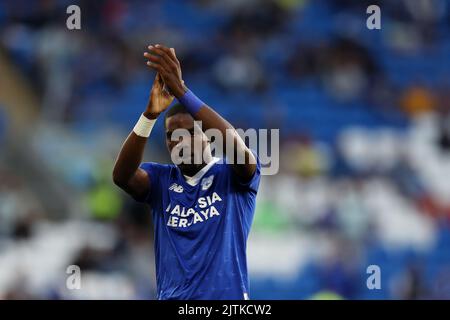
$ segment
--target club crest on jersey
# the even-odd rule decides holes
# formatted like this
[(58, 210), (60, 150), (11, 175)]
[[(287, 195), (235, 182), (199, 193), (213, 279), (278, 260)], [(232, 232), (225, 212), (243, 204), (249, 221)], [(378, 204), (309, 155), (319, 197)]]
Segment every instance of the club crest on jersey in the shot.
[(206, 178), (202, 179), (201, 184), (202, 190), (206, 190), (210, 188), (213, 182), (214, 176), (215, 175), (212, 175)]
[(178, 193), (182, 193), (184, 190), (182, 186), (177, 184), (178, 183), (173, 183), (169, 188), (169, 190), (171, 190)]

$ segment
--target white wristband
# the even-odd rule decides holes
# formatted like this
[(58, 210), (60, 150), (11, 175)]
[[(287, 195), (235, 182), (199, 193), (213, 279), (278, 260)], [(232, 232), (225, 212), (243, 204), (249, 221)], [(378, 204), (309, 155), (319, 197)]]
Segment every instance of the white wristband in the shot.
[(134, 128), (133, 131), (136, 135), (147, 138), (149, 137), (153, 127), (156, 121), (156, 119), (149, 119), (142, 114), (139, 119)]

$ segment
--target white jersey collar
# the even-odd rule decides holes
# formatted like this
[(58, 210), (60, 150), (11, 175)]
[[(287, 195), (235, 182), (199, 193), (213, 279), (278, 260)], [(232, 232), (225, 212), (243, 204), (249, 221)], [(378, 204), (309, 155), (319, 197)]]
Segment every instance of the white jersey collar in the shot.
[(210, 162), (194, 175), (195, 176), (190, 177), (185, 175), (183, 175), (186, 180), (187, 183), (192, 186), (196, 186), (198, 184), (201, 179), (206, 173), (214, 164), (220, 160), (221, 159), (217, 157), (213, 157), (211, 162)]

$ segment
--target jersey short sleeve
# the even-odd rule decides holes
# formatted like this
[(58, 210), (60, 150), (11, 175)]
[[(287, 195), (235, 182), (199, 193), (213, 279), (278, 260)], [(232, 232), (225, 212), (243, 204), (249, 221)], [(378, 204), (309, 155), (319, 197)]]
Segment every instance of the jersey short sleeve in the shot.
[(152, 162), (145, 162), (140, 165), (140, 168), (148, 174), (149, 178), (149, 191), (146, 196), (142, 200), (142, 202), (147, 202), (151, 205), (153, 199), (157, 198), (161, 191), (160, 188), (163, 177), (168, 168), (167, 169), (167, 165), (160, 164)]

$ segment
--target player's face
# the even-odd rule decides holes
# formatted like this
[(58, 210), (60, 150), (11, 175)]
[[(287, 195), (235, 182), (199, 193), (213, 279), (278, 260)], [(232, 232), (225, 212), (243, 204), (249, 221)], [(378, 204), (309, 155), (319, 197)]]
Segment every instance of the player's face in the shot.
[[(190, 114), (184, 113), (178, 113), (166, 119), (166, 144), (170, 153), (180, 154), (185, 162), (189, 160), (190, 164), (185, 164), (179, 165), (186, 168), (191, 165), (195, 167), (194, 162), (195, 155), (196, 156), (201, 158), (208, 141), (206, 135), (201, 130), (199, 126), (195, 123), (193, 118)], [(172, 139), (172, 135), (176, 129), (186, 129), (180, 132), (185, 133), (177, 139)], [(201, 146), (201, 150), (195, 149), (195, 146)], [(188, 155), (184, 154), (188, 150)], [(201, 155), (197, 153), (201, 151)], [(193, 126), (197, 127), (195, 130)], [(189, 149), (185, 146), (189, 146)]]

